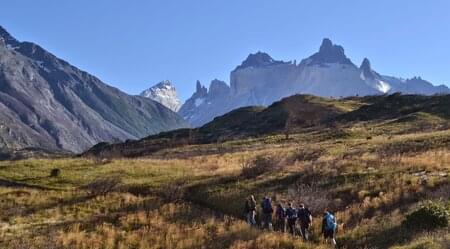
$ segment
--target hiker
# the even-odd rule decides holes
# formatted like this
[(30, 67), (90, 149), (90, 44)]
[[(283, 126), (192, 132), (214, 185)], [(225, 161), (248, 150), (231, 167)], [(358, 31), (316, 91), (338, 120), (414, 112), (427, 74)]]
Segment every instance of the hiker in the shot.
[(335, 246), (336, 246), (335, 234), (336, 233), (337, 225), (336, 219), (334, 215), (327, 209), (325, 209), (322, 225), (322, 232), (324, 236), (326, 244), (327, 242), (328, 244), (328, 240), (330, 240), (332, 245)]
[(293, 206), (292, 202), (290, 202), (286, 211), (287, 222), (289, 231), (289, 233), (295, 236), (296, 232), (295, 231), (296, 222), (297, 218), (297, 213), (294, 207)]
[(255, 199), (253, 195), (250, 195), (247, 199), (245, 204), (244, 213), (246, 217), (247, 223), (253, 226), (256, 225), (256, 219), (255, 221), (256, 211), (256, 203)]
[(298, 219), (300, 223), (300, 229), (301, 235), (305, 241), (309, 240), (309, 229), (312, 223), (312, 215), (309, 209), (305, 207), (305, 205), (304, 204), (300, 204), (300, 206), (297, 212)]
[(282, 203), (279, 203), (277, 206), (275, 213), (276, 215), (276, 230), (281, 232), (284, 233), (286, 232), (286, 209), (284, 208)]
[(262, 214), (262, 227), (263, 229), (266, 228), (270, 230), (272, 230), (272, 219), (273, 209), (272, 205), (271, 200), (268, 196), (264, 197), (262, 203), (261, 202)]

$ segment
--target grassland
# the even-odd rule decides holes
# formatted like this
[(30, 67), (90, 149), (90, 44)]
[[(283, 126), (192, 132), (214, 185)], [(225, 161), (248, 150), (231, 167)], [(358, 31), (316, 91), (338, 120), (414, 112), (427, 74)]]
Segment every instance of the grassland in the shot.
[[(320, 236), (320, 216), (325, 206), (335, 211), (339, 224), (337, 239), (340, 248), (409, 248), (449, 248), (450, 234), (448, 228), (425, 231), (405, 228), (402, 223), (407, 215), (425, 200), (450, 200), (450, 133), (448, 119), (426, 113), (416, 113), (405, 118), (353, 122), (337, 126), (314, 126), (293, 130), (288, 139), (283, 133), (207, 144), (194, 144), (159, 150), (146, 157), (130, 159), (118, 158), (103, 161), (83, 158), (39, 159), (0, 162), (0, 248), (218, 248), (327, 248)], [(310, 206), (314, 214), (312, 242), (306, 243), (292, 236), (250, 228), (242, 220), (243, 201), (250, 194), (254, 194), (259, 201), (265, 195), (271, 195), (276, 202), (285, 201), (304, 202)], [(272, 169), (259, 175), (245, 177), (241, 174), (242, 165), (262, 156), (271, 162)], [(60, 170), (60, 175), (51, 177), (49, 173), (56, 168)], [(97, 183), (111, 184), (110, 188), (102, 189)]]

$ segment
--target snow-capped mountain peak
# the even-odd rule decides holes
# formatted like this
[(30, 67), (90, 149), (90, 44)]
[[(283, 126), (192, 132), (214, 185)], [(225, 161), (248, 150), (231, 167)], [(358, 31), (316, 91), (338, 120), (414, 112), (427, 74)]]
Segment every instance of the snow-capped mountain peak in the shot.
[(177, 95), (176, 89), (175, 88), (170, 81), (166, 80), (160, 82), (148, 89), (144, 91), (140, 94), (141, 96), (149, 98), (165, 106), (175, 112), (177, 112), (181, 106), (181, 102)]

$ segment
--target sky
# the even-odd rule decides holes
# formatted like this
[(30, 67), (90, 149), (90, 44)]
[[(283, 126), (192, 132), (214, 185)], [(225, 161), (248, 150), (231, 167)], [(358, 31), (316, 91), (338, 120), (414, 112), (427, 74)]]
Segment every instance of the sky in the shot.
[(347, 0), (343, 1), (329, 0), (184, 0), (39, 0), (15, 0), (1, 2), (0, 24), (19, 40), (35, 42), (62, 59), (98, 77), (104, 82), (130, 94), (136, 94), (160, 81), (167, 79), (173, 82), (182, 101), (189, 98), (195, 89), (196, 79), (207, 85), (215, 78), (229, 82), (229, 73), (251, 53), (262, 51), (269, 53), (274, 59), (287, 61), (304, 59), (317, 51), (323, 38), (330, 38), (334, 43), (344, 46), (347, 55), (358, 66), (365, 56), (370, 59), (373, 68), (380, 73), (407, 78), (419, 76), (436, 84), (450, 84), (450, 0), (419, 1), (401, 0)]

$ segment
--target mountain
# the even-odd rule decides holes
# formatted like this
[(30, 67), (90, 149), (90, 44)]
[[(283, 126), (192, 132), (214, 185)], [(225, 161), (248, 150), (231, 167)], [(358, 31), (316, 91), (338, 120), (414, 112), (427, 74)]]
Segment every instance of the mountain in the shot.
[(224, 114), (233, 108), (229, 104), (233, 104), (230, 93), (230, 88), (225, 82), (215, 79), (210, 84), (209, 89), (201, 85), (201, 83), (197, 80), (196, 90), (192, 96), (182, 106), (178, 112), (184, 119), (189, 121), (192, 124), (203, 124), (212, 120), (216, 116)]
[(372, 69), (370, 61), (366, 58), (358, 68), (346, 55), (343, 47), (332, 43), (330, 39), (324, 39), (318, 52), (303, 60), (299, 64), (275, 60), (268, 54), (261, 52), (251, 54), (238, 66), (230, 74), (230, 87), (225, 82), (221, 83), (223, 89), (220, 93), (207, 91), (198, 88), (191, 98), (181, 107), (179, 113), (194, 126), (200, 126), (223, 114), (240, 107), (254, 105), (266, 106), (285, 97), (300, 93), (326, 97), (340, 97), (386, 94), (401, 92), (405, 94), (420, 94), (429, 95), (450, 93), (450, 89), (444, 85), (436, 86), (418, 76), (411, 79), (404, 79), (382, 75)]
[(149, 98), (163, 105), (173, 111), (176, 112), (180, 109), (181, 105), (181, 102), (177, 95), (176, 89), (175, 88), (170, 81), (166, 80), (161, 82), (142, 92), (142, 93), (139, 95), (144, 97)]
[(19, 149), (31, 147), (78, 152), (82, 151), (99, 142), (106, 141), (120, 141), (128, 139), (137, 139), (151, 134), (183, 127), (188, 125), (182, 118), (162, 105), (150, 99), (138, 96), (131, 96), (105, 84), (97, 78), (75, 67), (51, 54), (36, 44), (29, 42), (20, 42), (13, 37), (4, 29), (0, 26), (0, 148)]
[[(409, 132), (418, 129), (424, 130), (429, 129), (436, 131), (448, 129), (450, 122), (450, 94), (433, 96), (392, 94), (361, 97), (351, 97), (339, 99), (319, 97), (310, 95), (294, 95), (275, 102), (268, 107), (256, 106), (242, 107), (215, 118), (210, 122), (198, 128), (188, 129), (181, 129), (150, 136), (136, 141), (128, 141), (124, 143), (115, 144), (101, 143), (82, 154), (87, 157), (101, 155), (107, 157), (135, 157), (148, 155), (163, 150), (186, 145), (220, 143), (233, 140), (277, 134), (308, 129), (314, 133), (323, 136), (344, 136), (349, 135), (339, 130), (341, 126), (351, 127), (354, 123), (369, 121), (384, 126), (389, 126), (392, 133), (397, 129), (396, 133)], [(381, 135), (385, 135), (382, 129)]]

